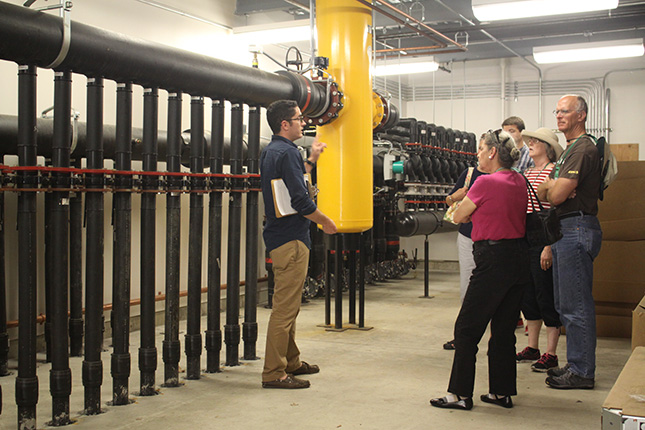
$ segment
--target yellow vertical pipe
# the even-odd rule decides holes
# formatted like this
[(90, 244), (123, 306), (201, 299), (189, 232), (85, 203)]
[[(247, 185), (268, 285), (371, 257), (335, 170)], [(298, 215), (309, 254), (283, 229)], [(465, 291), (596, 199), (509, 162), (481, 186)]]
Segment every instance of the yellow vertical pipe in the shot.
[(318, 163), (318, 207), (334, 220), (340, 233), (354, 233), (368, 230), (373, 224), (372, 121), (372, 85), (370, 71), (372, 40), (370, 32), (372, 20), (371, 9), (354, 0), (316, 0), (316, 7), (319, 55), (329, 58), (329, 71), (335, 79), (344, 95), (344, 107), (335, 121), (318, 129), (319, 139), (329, 145)]

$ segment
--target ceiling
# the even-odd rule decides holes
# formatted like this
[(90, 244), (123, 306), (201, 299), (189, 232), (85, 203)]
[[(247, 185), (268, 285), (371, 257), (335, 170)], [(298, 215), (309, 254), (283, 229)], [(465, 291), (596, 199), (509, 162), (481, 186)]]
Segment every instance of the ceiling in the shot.
[[(620, 0), (618, 8), (610, 11), (605, 11), (487, 23), (481, 23), (474, 17), (470, 0), (389, 0), (389, 4), (468, 48), (466, 52), (437, 53), (429, 50), (412, 51), (405, 57), (434, 55), (436, 61), (441, 62), (505, 58), (515, 56), (531, 56), (533, 46), (541, 46), (645, 37), (645, 0)], [(236, 15), (252, 18), (255, 23), (269, 22), (274, 22), (284, 15), (284, 21), (308, 18), (308, 0), (236, 0)], [(376, 49), (421, 47), (433, 45), (433, 41), (420, 36), (412, 29), (385, 16), (377, 14), (375, 20), (376, 37), (377, 41)], [(399, 56), (398, 51), (390, 55)]]

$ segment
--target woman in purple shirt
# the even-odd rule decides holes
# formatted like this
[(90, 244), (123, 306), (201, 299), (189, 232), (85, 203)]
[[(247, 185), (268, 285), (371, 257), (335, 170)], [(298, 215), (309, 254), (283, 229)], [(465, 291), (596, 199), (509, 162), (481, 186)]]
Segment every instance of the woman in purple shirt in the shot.
[(489, 378), (489, 393), (480, 397), (482, 401), (508, 408), (513, 406), (511, 398), (516, 391), (515, 328), (518, 320), (522, 295), (526, 285), (530, 282), (529, 273), (528, 245), (525, 239), (526, 206), (528, 201), (526, 184), (523, 176), (511, 169), (513, 162), (519, 158), (519, 152), (511, 136), (502, 130), (486, 132), (478, 145), (478, 158), (480, 169), (491, 174), (482, 177), (472, 186), (454, 216), (456, 222), (473, 222), (472, 238), (475, 266), (455, 327), (455, 353), (447, 396), (430, 400), (433, 407), (468, 410), (473, 408), (473, 394), (477, 347), (490, 321), (491, 335), (488, 346)]

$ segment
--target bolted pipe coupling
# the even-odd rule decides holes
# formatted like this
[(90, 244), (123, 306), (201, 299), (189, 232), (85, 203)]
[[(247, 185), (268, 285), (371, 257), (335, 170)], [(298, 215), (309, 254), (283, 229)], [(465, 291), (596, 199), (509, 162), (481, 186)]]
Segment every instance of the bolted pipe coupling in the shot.
[(157, 352), (156, 348), (153, 347), (149, 348), (139, 348), (139, 368), (141, 372), (154, 372), (157, 367)]
[(242, 326), (243, 334), (243, 340), (246, 342), (254, 342), (257, 340), (258, 332), (258, 324), (254, 322), (243, 322)]
[(202, 341), (201, 334), (185, 334), (185, 352), (187, 357), (192, 357), (199, 356), (201, 353), (202, 345)]
[(288, 77), (293, 87), (292, 97), (298, 104), (308, 124), (317, 126), (327, 124), (337, 118), (339, 112), (344, 106), (342, 102), (343, 94), (339, 89), (338, 85), (331, 77), (311, 80), (302, 75), (285, 71), (278, 71), (277, 74)]
[(372, 108), (373, 114), (372, 123), (372, 127), (375, 132), (381, 132), (390, 129), (399, 123), (400, 115), (397, 107), (389, 101), (391, 100), (383, 96), (374, 90), (372, 95), (373, 99), (372, 102), (373, 104)]
[(126, 379), (130, 376), (131, 368), (131, 362), (129, 353), (121, 354), (117, 354), (113, 353), (111, 357), (111, 374), (115, 380), (122, 379)]
[(100, 387), (102, 383), (103, 377), (103, 365), (101, 361), (92, 361), (94, 362), (83, 361), (82, 366), (82, 377), (83, 385), (87, 387)]
[(50, 392), (53, 398), (61, 397), (67, 397), (71, 395), (71, 371), (68, 367), (68, 369), (58, 370), (50, 370)]
[(162, 344), (162, 354), (164, 363), (170, 364), (171, 363), (179, 363), (180, 359), (181, 351), (181, 345), (179, 340), (175, 340), (169, 341), (164, 340)]
[(205, 330), (205, 347), (206, 351), (220, 351), (222, 343), (222, 334), (221, 330)]
[(228, 325), (228, 324), (224, 326), (225, 332), (225, 341), (226, 345), (239, 345), (240, 341), (240, 325)]
[(33, 377), (29, 378), (17, 377), (15, 384), (16, 391), (15, 392), (16, 400), (16, 404), (20, 407), (30, 407), (36, 405), (38, 401), (38, 377)]

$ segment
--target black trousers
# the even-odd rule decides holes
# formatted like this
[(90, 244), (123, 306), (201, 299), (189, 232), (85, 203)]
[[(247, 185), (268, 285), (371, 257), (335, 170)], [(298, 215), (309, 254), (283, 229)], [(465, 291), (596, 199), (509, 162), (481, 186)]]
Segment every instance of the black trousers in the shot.
[(541, 268), (540, 259), (543, 247), (533, 247), (529, 249), (531, 276), (531, 282), (524, 294), (521, 310), (527, 320), (543, 320), (547, 327), (559, 327), (562, 325), (555, 307), (554, 298), (553, 275), (553, 271), (551, 267), (546, 271)]
[(459, 314), (455, 324), (455, 352), (448, 392), (464, 397), (472, 397), (475, 377), (475, 366), (479, 343), (490, 321), (491, 327), (491, 335), (488, 346), (489, 382), (489, 393), (501, 395), (516, 395), (516, 388), (515, 331), (524, 290), (530, 282), (530, 273), (528, 251), (528, 244), (522, 239), (500, 241), (492, 244), (487, 241), (474, 242), (473, 253), (476, 266), (474, 270)]

